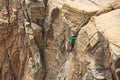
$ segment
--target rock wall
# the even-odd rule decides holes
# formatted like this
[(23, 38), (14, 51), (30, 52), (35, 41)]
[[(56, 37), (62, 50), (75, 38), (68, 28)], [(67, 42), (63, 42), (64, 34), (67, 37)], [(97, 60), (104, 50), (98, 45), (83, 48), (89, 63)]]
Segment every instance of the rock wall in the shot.
[[(119, 30), (120, 30), (119, 24), (120, 20), (120, 0), (0, 0), (0, 52), (0, 80), (120, 80), (120, 54), (120, 44), (119, 40), (120, 40), (119, 34), (120, 34)], [(71, 52), (71, 47), (69, 39), (71, 34), (75, 35), (76, 39), (73, 50)]]

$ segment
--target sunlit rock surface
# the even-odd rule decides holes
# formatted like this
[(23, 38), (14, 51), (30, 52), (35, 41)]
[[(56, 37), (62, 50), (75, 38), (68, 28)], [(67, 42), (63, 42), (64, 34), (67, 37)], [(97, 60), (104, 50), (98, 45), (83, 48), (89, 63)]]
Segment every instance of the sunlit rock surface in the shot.
[[(120, 39), (119, 35), (120, 25), (120, 0), (24, 0), (19, 1), (15, 0), (0, 0), (0, 80), (119, 80), (120, 78)], [(74, 34), (76, 38), (75, 44), (73, 49), (71, 52), (71, 46), (69, 40), (71, 34)]]

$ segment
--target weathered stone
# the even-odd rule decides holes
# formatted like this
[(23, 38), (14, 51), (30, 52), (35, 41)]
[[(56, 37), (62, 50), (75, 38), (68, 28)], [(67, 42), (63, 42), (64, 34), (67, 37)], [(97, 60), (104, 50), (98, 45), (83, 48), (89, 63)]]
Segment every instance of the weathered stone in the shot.
[[(101, 62), (105, 60), (103, 59), (102, 58), (104, 58), (106, 56), (108, 60), (106, 61), (109, 61), (105, 63), (113, 64), (114, 65), (114, 61), (115, 61), (116, 62), (118, 58), (119, 60), (119, 37), (115, 37), (119, 34), (119, 26), (118, 28), (119, 22), (118, 24), (119, 20), (118, 16), (119, 14), (119, 9), (105, 14), (103, 14), (97, 17), (94, 17), (94, 19), (91, 19), (89, 23), (84, 27), (83, 28), (82, 30), (86, 31), (86, 33), (87, 33), (90, 40), (90, 46), (93, 42), (96, 47), (91, 46), (91, 49), (95, 50), (93, 49), (96, 48), (96, 52), (92, 52), (93, 54), (92, 53), (92, 57), (93, 55), (96, 56), (95, 61), (95, 65), (99, 65), (98, 66), (102, 65), (104, 66), (103, 68), (105, 67), (104, 62)], [(107, 40), (111, 43), (108, 44), (110, 44), (108, 48), (110, 48), (110, 51), (107, 51), (109, 50), (102, 48), (104, 47), (106, 47), (105, 44), (102, 43), (107, 43), (106, 41), (104, 42), (105, 41), (100, 39), (102, 38), (97, 38), (96, 36), (95, 41), (91, 42), (91, 32), (94, 39), (94, 33), (96, 34), (100, 33), (99, 32), (104, 35), (104, 36), (106, 39)], [(112, 68), (110, 69), (114, 71), (115, 69), (116, 68), (111, 66), (111, 65), (107, 65)], [(96, 79), (97, 77), (100, 73), (100, 71), (98, 75), (95, 71), (95, 73), (94, 75), (93, 73), (94, 78), (96, 74)], [(100, 46), (99, 44), (101, 44), (101, 46), (102, 47), (97, 47), (98, 44)], [(103, 54), (100, 55), (100, 53), (101, 53)], [(114, 21), (111, 22), (111, 21), (112, 20)], [(106, 24), (109, 23), (111, 24)], [(114, 75), (115, 77), (115, 72)], [(111, 17), (111, 19), (110, 21), (110, 19)], [(80, 32), (82, 32), (81, 30)], [(113, 62), (112, 60), (113, 60), (114, 60)], [(94, 73), (94, 71), (92, 72)], [(104, 20), (106, 21), (103, 21)], [(79, 39), (79, 36), (78, 37)], [(103, 47), (102, 46), (103, 44)], [(105, 55), (106, 54), (108, 55)], [(101, 56), (101, 59), (100, 57)]]
[(105, 76), (106, 80), (113, 80), (112, 75), (112, 74), (111, 70), (106, 70), (105, 72)]
[[(86, 23), (87, 23), (90, 17), (95, 14), (95, 11), (96, 13), (99, 9), (100, 8), (90, 2), (86, 0), (87, 1), (80, 1), (76, 0), (74, 1), (67, 2), (63, 5), (62, 9), (62, 13), (63, 21), (64, 22), (68, 25), (66, 26), (69, 27), (74, 31), (75, 31), (75, 32), (79, 30), (79, 28), (80, 28)], [(80, 5), (81, 5), (81, 7), (77, 7)]]
[[(119, 59), (120, 48), (119, 26), (120, 18), (119, 20), (120, 9), (119, 11), (120, 5), (120, 0), (24, 0), (17, 1), (15, 0), (0, 0), (0, 80), (119, 80), (120, 76), (120, 64), (119, 66), (120, 58)], [(71, 34), (74, 34), (76, 38), (73, 50), (71, 51), (71, 46), (69, 42), (69, 38)]]
[(118, 47), (118, 46), (111, 43), (109, 46), (110, 46), (111, 53), (112, 57), (113, 60), (117, 61), (119, 59), (120, 53), (120, 47)]
[(30, 6), (31, 16), (31, 21), (36, 23), (42, 26), (44, 24), (42, 24), (44, 20), (45, 14), (45, 7), (43, 1), (38, 1), (34, 3), (32, 3), (34, 4)]
[(89, 44), (89, 39), (87, 33), (83, 30), (82, 29), (78, 35), (78, 37), (76, 41), (75, 49), (78, 53), (79, 54), (81, 55), (84, 54), (84, 51), (85, 53)]

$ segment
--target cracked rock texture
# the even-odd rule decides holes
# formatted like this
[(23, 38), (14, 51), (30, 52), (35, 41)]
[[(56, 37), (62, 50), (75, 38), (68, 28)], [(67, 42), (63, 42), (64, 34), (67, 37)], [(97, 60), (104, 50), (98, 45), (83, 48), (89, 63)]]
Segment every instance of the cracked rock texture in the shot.
[[(0, 80), (120, 80), (120, 30), (120, 0), (0, 0)], [(76, 40), (72, 52), (71, 47), (69, 39), (71, 34), (75, 35)]]

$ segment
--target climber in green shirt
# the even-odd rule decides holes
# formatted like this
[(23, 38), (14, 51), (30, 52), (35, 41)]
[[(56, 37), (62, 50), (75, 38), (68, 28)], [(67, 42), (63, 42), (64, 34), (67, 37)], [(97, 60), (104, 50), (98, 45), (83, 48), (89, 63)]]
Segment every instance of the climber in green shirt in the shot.
[(70, 38), (71, 50), (72, 51), (74, 46), (75, 40), (75, 36), (73, 35), (71, 35)]

